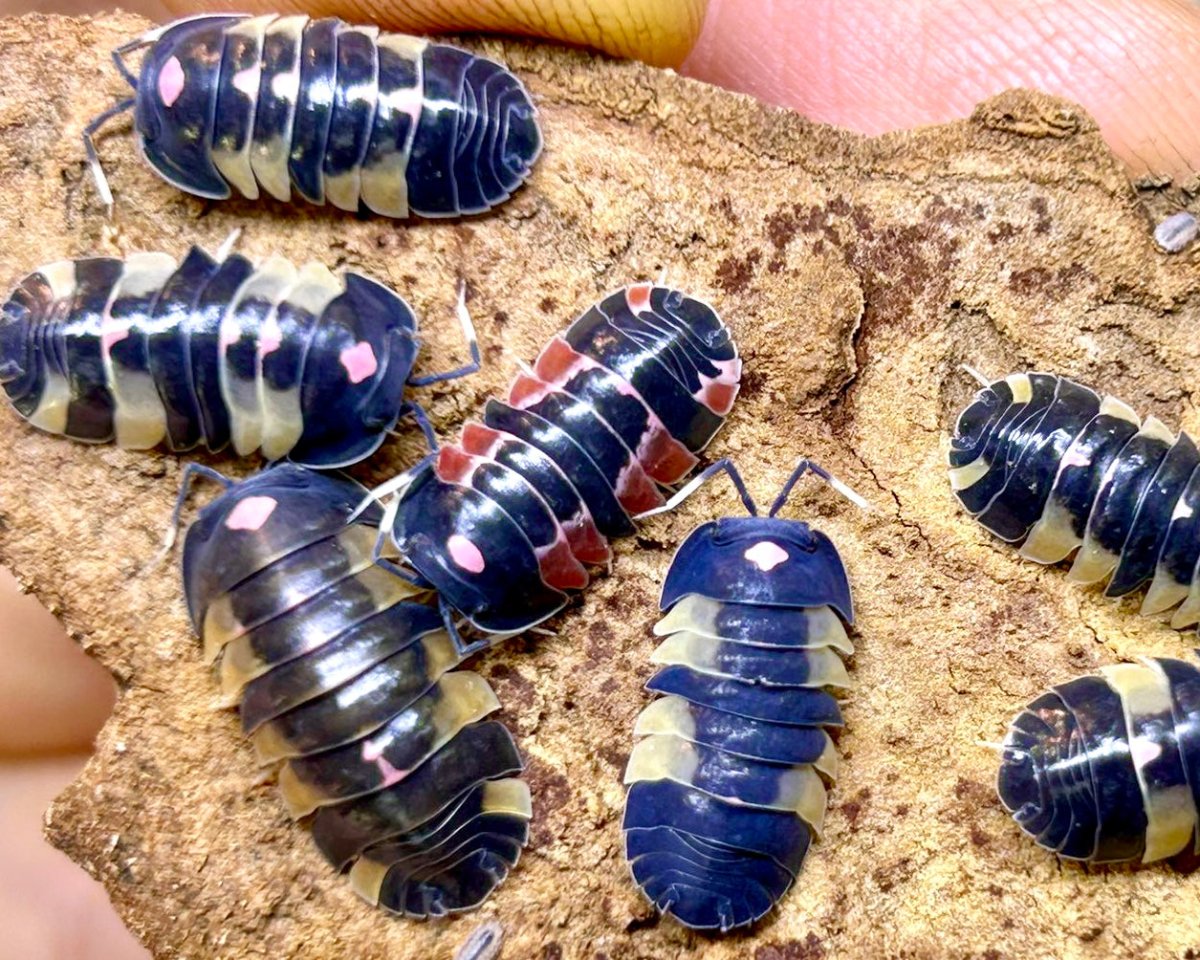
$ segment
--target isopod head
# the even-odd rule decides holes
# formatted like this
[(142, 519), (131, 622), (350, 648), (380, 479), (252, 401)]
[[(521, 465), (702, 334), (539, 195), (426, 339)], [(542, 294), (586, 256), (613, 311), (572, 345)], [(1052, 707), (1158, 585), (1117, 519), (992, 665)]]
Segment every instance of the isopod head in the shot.
[(135, 127), (139, 149), (147, 162), (165, 179), (178, 188), (202, 197), (224, 199), (230, 196), (230, 188), (212, 163), (208, 143), (209, 111), (218, 82), (224, 36), (223, 28), (241, 18), (234, 16), (204, 16), (180, 21), (171, 25), (149, 49), (142, 63), (136, 98)]
[(679, 548), (664, 585), (660, 606), (666, 611), (686, 595), (698, 595), (725, 602), (801, 608), (829, 604), (848, 623), (854, 622), (849, 580), (839, 555), (829, 538), (802, 522), (760, 517), (731, 517), (700, 525)]
[[(194, 626), (200, 631), (209, 602), (278, 558), (305, 545), (340, 533), (361, 502), (365, 491), (349, 479), (318, 473), (285, 462), (249, 477), (203, 508), (188, 533), (183, 554), (183, 576), (186, 601)], [(366, 522), (378, 523), (380, 512), (373, 504), (361, 518)]]

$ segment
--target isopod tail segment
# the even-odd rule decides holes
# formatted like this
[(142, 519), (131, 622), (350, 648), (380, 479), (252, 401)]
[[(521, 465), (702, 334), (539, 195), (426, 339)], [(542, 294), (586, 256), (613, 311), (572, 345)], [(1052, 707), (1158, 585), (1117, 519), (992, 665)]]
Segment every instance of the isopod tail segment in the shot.
[(850, 586), (843, 562), (829, 537), (804, 523), (777, 517), (798, 479), (811, 471), (861, 506), (864, 500), (817, 465), (801, 459), (765, 517), (759, 514), (735, 467), (727, 461), (715, 462), (697, 481), (722, 471), (730, 477), (750, 515), (707, 522), (692, 532), (677, 551), (664, 582), (656, 634), (664, 639), (651, 658), (659, 667), (646, 688), (659, 695), (636, 719), (634, 747), (623, 779), (629, 788), (623, 824), (626, 854), (635, 883), (659, 910), (692, 929), (726, 932), (753, 924), (774, 907), (794, 883), (812, 838), (821, 834), (828, 786), (836, 780), (839, 756), (829, 731), (843, 726), (837, 693), (851, 686), (843, 657), (854, 653), (846, 628), (854, 622)]
[(376, 504), (362, 505), (365, 489), (350, 480), (283, 463), (232, 485), (202, 510), (184, 538), (183, 579), (188, 612), (219, 684), (221, 704), (239, 709), (242, 732), (251, 740), (261, 765), (277, 767), (280, 792), (291, 817), (308, 823), (319, 850), (336, 870), (349, 870), (350, 885), (364, 898), (386, 910), (416, 918), (437, 917), (478, 906), (514, 867), (527, 840), (531, 808), (528, 787), (517, 778), (524, 766), (510, 732), (492, 716), (500, 705), (488, 683), (476, 673), (455, 669), (462, 661), (429, 591), (379, 568), (371, 557), (382, 513)]
[(515, 377), (505, 398), (489, 400), (480, 419), (467, 422), (457, 442), (441, 447), (435, 456), (376, 492), (396, 498), (385, 524), (401, 569), (433, 589), (470, 631), (496, 638), (524, 632), (559, 612), (589, 581), (589, 567), (610, 561), (609, 538), (633, 534), (636, 516), (665, 503), (663, 490), (680, 483), (698, 462), (698, 454), (722, 426), (740, 387), (741, 363), (728, 329), (711, 306), (678, 290), (641, 283), (619, 290), (596, 303), (543, 349), (532, 366)]
[(1200, 854), (1200, 671), (1195, 662), (1168, 658), (1141, 658), (1139, 662), (1117, 664), (1055, 686), (1031, 702), (1012, 722), (1002, 746), (997, 788), (1001, 801), (1023, 831), (1043, 847), (1066, 859), (1097, 863), (1147, 863), (1183, 855), (1184, 862)]

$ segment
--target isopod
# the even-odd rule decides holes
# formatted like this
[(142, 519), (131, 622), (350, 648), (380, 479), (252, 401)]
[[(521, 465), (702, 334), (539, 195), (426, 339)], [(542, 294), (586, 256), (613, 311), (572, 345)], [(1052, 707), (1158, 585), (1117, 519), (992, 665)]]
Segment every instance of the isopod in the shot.
[(517, 634), (557, 613), (589, 581), (586, 566), (609, 559), (608, 538), (634, 532), (633, 517), (664, 505), (660, 485), (676, 484), (697, 462), (697, 454), (717, 432), (736, 397), (742, 367), (728, 329), (710, 306), (673, 289), (641, 283), (616, 292), (592, 307), (543, 349), (532, 369), (516, 377), (505, 400), (488, 400), (481, 421), (468, 422), (459, 439), (379, 490), (394, 493), (385, 525), (400, 560), (395, 572), (433, 588), (446, 606), (484, 634)]
[[(114, 51), (116, 67), (137, 93), (90, 123), (83, 138), (100, 193), (111, 207), (112, 199), (90, 138), (114, 115), (133, 109), (138, 146), (147, 163), (172, 186), (201, 197), (225, 200), (235, 189), (250, 200), (264, 193), (286, 203), (295, 194), (310, 202), (356, 212), (361, 208), (389, 217), (450, 217), (481, 213), (505, 201), (525, 181), (543, 145), (535, 108), (519, 79), (501, 64), (443, 44), (326, 17), (222, 15), (190, 17), (156, 29)], [(123, 56), (146, 47), (138, 77), (125, 64)]]
[(297, 267), (277, 256), (256, 267), (243, 256), (221, 252), (215, 258), (193, 246), (180, 262), (165, 253), (137, 253), (125, 259), (96, 258), (62, 261), (40, 268), (20, 281), (0, 313), (0, 381), (17, 412), (42, 430), (94, 444), (114, 440), (128, 449), (147, 449), (162, 444), (179, 453), (203, 444), (213, 452), (230, 445), (242, 457), (260, 448), (267, 461), (284, 458), (315, 467), (337, 467), (355, 462), (375, 451), (402, 413), (410, 413), (433, 436), (420, 408), (403, 400), (403, 388), (462, 376), (478, 369), (478, 352), (464, 307), (459, 310), (474, 360), (458, 370), (421, 377), (411, 376), (418, 348), (416, 319), (409, 305), (392, 290), (352, 270), (338, 277), (317, 263)]
[(1043, 373), (1017, 373), (982, 388), (958, 420), (949, 455), (951, 487), (966, 510), (1000, 539), (1020, 545), (1021, 556), (1048, 565), (1074, 557), (1067, 578), (1080, 583), (1107, 583), (1106, 596), (1121, 597), (1150, 582), (1140, 610), (1149, 616), (1175, 608), (1172, 626), (1182, 628), (1200, 621), (1200, 451), (1186, 433), (1175, 434), (1153, 416), (1142, 421), (1127, 404), (1062, 377)]
[(1162, 220), (1155, 229), (1154, 238), (1159, 247), (1166, 253), (1179, 253), (1195, 240), (1200, 231), (1200, 223), (1195, 215), (1188, 211), (1181, 211)]
[[(765, 518), (760, 516), (732, 465), (720, 460), (712, 469), (727, 469), (751, 515), (705, 523), (690, 534), (674, 556), (664, 582), (655, 634), (664, 638), (650, 659), (660, 666), (646, 687), (659, 695), (636, 719), (634, 745), (623, 780), (629, 787), (623, 824), (626, 854), (636, 885), (659, 910), (694, 929), (727, 931), (753, 924), (777, 904), (795, 881), (812, 838), (821, 834), (826, 804), (826, 783), (836, 780), (839, 757), (828, 730), (844, 723), (834, 693), (851, 685), (843, 659), (854, 652), (845, 628), (854, 621), (847, 570), (830, 538), (805, 523), (777, 517), (795, 481), (807, 470), (833, 481), (823, 469), (802, 460)], [(833, 484), (861, 504), (842, 484)]]
[[(265, 761), (287, 761), (278, 780), (293, 816), (313, 815), (313, 837), (331, 864), (351, 867), (351, 880), (362, 896), (394, 911), (425, 917), (474, 905), (508, 872), (524, 842), (529, 801), (523, 787), (507, 780), (521, 765), (507, 730), (482, 718), (497, 707), (491, 689), (474, 674), (448, 671), (498, 633), (513, 634), (552, 616), (588, 580), (584, 565), (609, 559), (607, 536), (632, 531), (635, 513), (669, 507), (656, 486), (681, 480), (721, 424), (737, 393), (740, 367), (728, 330), (711, 308), (676, 291), (639, 284), (606, 298), (546, 347), (533, 370), (516, 379), (505, 402), (489, 400), (482, 423), (468, 423), (458, 444), (445, 447), (364, 499), (356, 485), (284, 463), (233, 487), (206, 508), (188, 531), (183, 566), (189, 609), (210, 658), (218, 657), (226, 702), (240, 705), (243, 725)], [(403, 621), (365, 639), (369, 653), (359, 654), (358, 627), (394, 613)], [(422, 844), (452, 840), (458, 847), (435, 861)]]
[(352, 886), (363, 898), (390, 911), (423, 919), (477, 906), (515, 865), (527, 838), (531, 811), (528, 787), (516, 777), (523, 765), (508, 729), (488, 716), (500, 706), (489, 684), (476, 673), (453, 669), (463, 660), (428, 592), (379, 567), (372, 558), (381, 513), (375, 505), (356, 513), (366, 491), (353, 482), (284, 463), (232, 485), (205, 467), (189, 468), (227, 483), (227, 491), (203, 508), (184, 540), (183, 577), (188, 609), (208, 662), (215, 663), (224, 705), (239, 706), (241, 725), (262, 764), (278, 766), (278, 786), (292, 818), (310, 818), (312, 835), (323, 856), (338, 870), (349, 867)]
[(1145, 658), (1139, 662), (1103, 666), (1099, 674), (1080, 677), (1056, 686), (1030, 703), (1012, 722), (1003, 746), (997, 787), (1002, 802), (1023, 831), (1044, 847), (1067, 859), (1101, 863), (1158, 861), (1189, 850), (1200, 855), (1200, 670), (1192, 663), (1169, 658)]

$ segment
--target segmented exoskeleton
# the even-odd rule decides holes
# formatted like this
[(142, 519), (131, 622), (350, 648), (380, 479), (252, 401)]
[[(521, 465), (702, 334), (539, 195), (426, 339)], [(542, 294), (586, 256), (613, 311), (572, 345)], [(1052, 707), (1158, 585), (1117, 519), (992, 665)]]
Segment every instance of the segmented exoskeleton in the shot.
[[(85, 131), (84, 141), (101, 194), (111, 206), (111, 198), (90, 138), (109, 117), (133, 108), (139, 149), (149, 164), (168, 182), (192, 194), (215, 199), (229, 198), (233, 188), (252, 200), (262, 192), (285, 202), (294, 192), (308, 201), (357, 212), (360, 207), (388, 217), (449, 217), (483, 212), (506, 200), (528, 175), (542, 148), (536, 111), (520, 81), (502, 65), (453, 47), (337, 20), (290, 16), (204, 15), (167, 24), (116, 50), (113, 61), (137, 94), (95, 120)], [(137, 77), (124, 65), (123, 54), (148, 46)]]
[(825, 782), (837, 777), (838, 754), (827, 730), (843, 725), (838, 702), (830, 691), (850, 687), (842, 656), (854, 653), (845, 628), (854, 618), (845, 566), (829, 537), (803, 523), (776, 517), (798, 477), (808, 469), (832, 481), (824, 471), (802, 460), (766, 517), (761, 518), (732, 466), (722, 460), (713, 467), (728, 470), (752, 516), (708, 522), (692, 532), (677, 551), (665, 579), (660, 605), (664, 615), (653, 631), (664, 639), (650, 659), (661, 665), (646, 687), (661, 696), (640, 713), (633, 733), (638, 737), (623, 779), (630, 785), (623, 824), (626, 852), (635, 882), (658, 909), (692, 928), (726, 931), (754, 923), (779, 902), (798, 875), (812, 836), (820, 834), (826, 806)]
[(515, 378), (506, 401), (488, 400), (481, 422), (468, 422), (458, 443), (448, 445), (383, 490), (400, 487), (386, 523), (401, 564), (396, 571), (436, 590), (447, 609), (447, 620), (459, 615), (484, 635), (521, 632), (558, 612), (589, 579), (584, 565), (602, 563), (610, 557), (607, 538), (632, 534), (635, 516), (664, 504), (659, 486), (677, 483), (697, 462), (696, 455), (718, 431), (737, 394), (742, 366), (728, 330), (711, 307), (678, 291), (642, 283), (614, 293), (593, 306), (542, 351), (532, 370)]
[[(312, 830), (320, 849), (339, 868), (354, 860), (351, 874), (359, 893), (387, 908), (418, 916), (464, 908), (480, 901), (516, 859), (529, 813), (514, 800), (517, 787), (491, 783), (521, 767), (506, 731), (477, 721), (497, 706), (489, 688), (472, 674), (442, 673), (488, 642), (488, 633), (514, 633), (553, 615), (588, 578), (582, 565), (608, 559), (607, 535), (632, 531), (631, 513), (666, 506), (654, 482), (673, 483), (689, 471), (736, 397), (740, 367), (727, 330), (712, 309), (675, 291), (643, 285), (622, 290), (588, 312), (539, 356), (536, 372), (516, 378), (508, 403), (490, 400), (482, 423), (469, 424), (460, 443), (441, 449), (400, 479), (384, 520), (370, 498), (352, 511), (358, 487), (291, 466), (275, 468), (236, 486), (207, 508), (189, 531), (184, 560), (188, 603), (211, 657), (221, 652), (222, 683), (230, 703), (240, 702), (243, 724), (266, 760), (289, 758), (279, 780), (294, 815), (316, 811)], [(404, 619), (358, 654), (357, 623), (375, 624), (385, 609)], [(433, 863), (427, 847), (449, 843), (472, 837), (460, 868), (458, 853)], [(379, 685), (402, 690), (380, 703)], [(389, 534), (399, 557), (382, 557)], [(465, 819), (479, 835), (459, 834)], [(466, 624), (484, 637), (464, 639)], [(407, 642), (397, 653), (393, 635)]]
[(1143, 422), (1128, 405), (1058, 375), (1022, 372), (994, 382), (979, 392), (958, 420), (949, 456), (951, 486), (961, 503), (982, 524), (1007, 542), (1021, 543), (1020, 555), (1046, 565), (1074, 557), (1067, 578), (1082, 583), (1107, 583), (1106, 596), (1121, 597), (1150, 582), (1141, 607), (1143, 614), (1156, 614), (1177, 607), (1171, 624), (1179, 629), (1200, 621), (1200, 453), (1187, 434), (1175, 434), (1153, 416)]
[(233, 486), (203, 509), (185, 538), (183, 576), (188, 608), (208, 660), (216, 664), (225, 703), (239, 707), (242, 727), (263, 764), (279, 765), (280, 790), (293, 818), (311, 817), (313, 839), (334, 868), (347, 868), (357, 893), (386, 909), (415, 917), (431, 917), (476, 906), (504, 879), (526, 842), (531, 811), (527, 786), (515, 778), (523, 765), (511, 736), (502, 724), (484, 719), (500, 706), (486, 680), (474, 673), (452, 669), (463, 659), (427, 592), (379, 567), (372, 558), (380, 512), (372, 506), (350, 521), (366, 492), (353, 482), (283, 463)]
[(1084, 676), (1056, 686), (1029, 704), (1014, 720), (1001, 749), (1003, 759), (998, 778), (998, 794), (1023, 831), (1063, 858), (1101, 863), (1160, 860), (1188, 851), (1200, 855), (1200, 670), (1192, 663), (1170, 658), (1146, 658), (1139, 662), (1102, 667), (1099, 675)]
[(259, 448), (268, 461), (283, 458), (320, 468), (353, 464), (376, 450), (402, 413), (412, 413), (432, 441), (432, 433), (419, 407), (402, 400), (405, 385), (423, 385), (464, 375), (478, 369), (478, 353), (468, 321), (463, 320), (474, 362), (452, 372), (421, 377), (411, 376), (418, 348), (416, 319), (409, 305), (390, 289), (353, 271), (338, 277), (317, 263), (296, 266), (277, 256), (256, 267), (239, 254), (212, 256), (193, 246), (180, 263), (164, 252), (62, 261), (40, 268), (20, 282), (0, 311), (0, 382), (17, 411), (38, 428), (87, 442), (115, 442), (129, 449), (147, 449), (163, 443), (178, 453), (203, 444), (215, 452), (230, 444), (242, 457)]

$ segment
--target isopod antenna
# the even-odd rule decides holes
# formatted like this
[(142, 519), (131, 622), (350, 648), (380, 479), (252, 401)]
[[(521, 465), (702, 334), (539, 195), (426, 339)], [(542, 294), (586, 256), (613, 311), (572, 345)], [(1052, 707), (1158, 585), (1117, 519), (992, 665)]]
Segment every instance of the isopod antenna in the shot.
[[(103, 202), (111, 214), (114, 203), (113, 197), (93, 142), (94, 135), (112, 119), (131, 110), (136, 106), (137, 96), (121, 100), (92, 120), (85, 128), (82, 135), (85, 152), (92, 177)], [(116, 48), (111, 56), (117, 70), (135, 92), (138, 87), (138, 79), (125, 63), (124, 56), (153, 42), (162, 32), (162, 28), (157, 28)]]
[[(639, 521), (656, 515), (675, 510), (715, 476), (722, 473), (726, 474), (735, 487), (739, 497), (751, 516), (759, 516), (757, 505), (748, 490), (735, 464), (729, 458), (722, 458), (706, 468), (661, 506), (638, 515), (635, 519)], [(767, 514), (768, 518), (773, 518), (785, 505), (794, 487), (805, 474), (810, 473), (820, 478), (846, 499), (863, 510), (871, 511), (869, 502), (849, 486), (814, 461), (802, 457), (798, 461), (780, 491)]]

